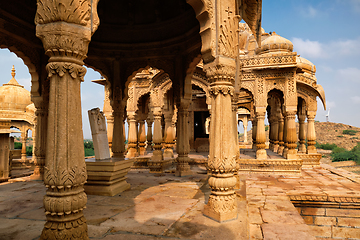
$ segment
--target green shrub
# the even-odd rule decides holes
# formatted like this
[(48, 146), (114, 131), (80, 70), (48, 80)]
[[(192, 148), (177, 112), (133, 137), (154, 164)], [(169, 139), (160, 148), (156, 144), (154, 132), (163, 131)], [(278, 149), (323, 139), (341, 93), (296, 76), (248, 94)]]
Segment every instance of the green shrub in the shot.
[(22, 143), (20, 142), (14, 142), (14, 149), (22, 149)]
[(328, 143), (324, 144), (320, 144), (316, 142), (315, 147), (321, 149), (328, 150), (332, 150), (338, 146), (335, 144), (330, 144)]
[(85, 157), (92, 156), (96, 155), (94, 153), (94, 149), (88, 148), (84, 148)]
[(27, 146), (26, 149), (26, 155), (28, 156), (32, 156), (33, 150), (33, 146)]
[(269, 130), (269, 126), (267, 125), (265, 125), (265, 131), (268, 131)]
[(343, 135), (339, 135), (336, 137), (341, 137), (339, 138), (345, 137)]
[(360, 164), (360, 143), (357, 143), (359, 144), (349, 151), (343, 148), (337, 148), (333, 149), (333, 151), (331, 155), (333, 161), (337, 162), (338, 161), (347, 161), (351, 160), (357, 162), (357, 164)]
[(351, 137), (351, 139), (360, 139), (357, 137)]
[(343, 130), (342, 134), (343, 132), (343, 134), (352, 135), (357, 135), (355, 134), (359, 131), (353, 130), (347, 129), (349, 130)]

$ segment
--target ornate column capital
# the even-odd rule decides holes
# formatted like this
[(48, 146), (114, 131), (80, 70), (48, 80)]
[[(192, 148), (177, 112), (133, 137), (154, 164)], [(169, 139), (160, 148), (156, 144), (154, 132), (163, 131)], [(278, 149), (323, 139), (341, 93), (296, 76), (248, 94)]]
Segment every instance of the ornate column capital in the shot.
[(36, 30), (36, 36), (42, 40), (45, 49), (45, 53), (50, 57), (50, 61), (64, 61), (64, 59), (69, 58), (66, 60), (72, 62), (77, 60), (80, 65), (83, 65), (82, 60), (86, 58), (89, 43), (92, 35), (96, 30), (99, 24), (99, 19), (97, 13), (97, 6), (98, 0), (93, 1), (85, 0), (56, 0), (52, 1), (38, 0), (37, 3), (37, 10), (35, 18)]

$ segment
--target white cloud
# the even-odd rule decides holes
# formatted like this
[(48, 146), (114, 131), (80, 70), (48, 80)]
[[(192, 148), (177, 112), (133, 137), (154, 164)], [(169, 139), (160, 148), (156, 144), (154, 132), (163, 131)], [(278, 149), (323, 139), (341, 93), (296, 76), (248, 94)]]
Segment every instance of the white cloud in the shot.
[(352, 97), (351, 98), (351, 99), (354, 103), (359, 104), (360, 104), (360, 96), (354, 96)]
[(307, 39), (306, 40), (299, 38), (293, 38), (292, 41), (294, 46), (294, 50), (303, 57), (308, 58), (321, 58), (326, 59), (343, 57), (358, 56), (360, 53), (360, 37), (354, 39), (341, 39), (333, 41), (326, 43), (322, 43), (318, 41), (314, 41)]
[(337, 70), (337, 79), (341, 81), (351, 81), (360, 83), (360, 69), (351, 67), (343, 69), (341, 69)]
[(321, 43), (317, 41), (312, 41), (308, 39), (304, 40), (300, 38), (293, 38), (292, 41), (295, 51), (296, 51), (300, 54), (305, 57), (312, 58), (321, 58), (325, 52)]

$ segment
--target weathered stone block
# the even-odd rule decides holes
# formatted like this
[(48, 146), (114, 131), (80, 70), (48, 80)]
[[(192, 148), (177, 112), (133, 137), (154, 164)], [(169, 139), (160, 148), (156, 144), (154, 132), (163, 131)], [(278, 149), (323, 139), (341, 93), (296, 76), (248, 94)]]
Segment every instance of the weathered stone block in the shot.
[(331, 225), (335, 226), (336, 224), (336, 217), (315, 217), (315, 225)]
[(333, 230), (333, 237), (338, 238), (344, 238), (349, 239), (347, 238), (356, 239), (360, 239), (360, 228), (350, 228), (334, 227)]
[(302, 208), (302, 215), (303, 215), (307, 216), (305, 215), (318, 216), (324, 216), (325, 214), (325, 209), (323, 208)]
[(314, 234), (314, 236), (319, 237), (331, 237), (332, 233), (331, 228), (330, 226), (309, 226), (312, 231)]
[(360, 217), (360, 210), (341, 209), (340, 209), (326, 209), (326, 216), (330, 216), (347, 217)]

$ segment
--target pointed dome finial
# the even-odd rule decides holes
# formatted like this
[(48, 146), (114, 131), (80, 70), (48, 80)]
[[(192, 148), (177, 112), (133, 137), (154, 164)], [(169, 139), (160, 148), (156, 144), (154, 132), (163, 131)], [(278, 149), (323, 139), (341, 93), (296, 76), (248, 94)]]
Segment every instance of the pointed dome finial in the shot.
[(15, 78), (15, 74), (16, 76), (14, 65), (13, 66), (11, 70), (12, 79), (6, 84), (3, 84), (3, 86), (6, 85), (11, 85), (20, 87), (24, 87), (18, 83)]
[(15, 74), (16, 76), (14, 65), (13, 66), (11, 70), (12, 71), (11, 74), (13, 78), (15, 78)]

